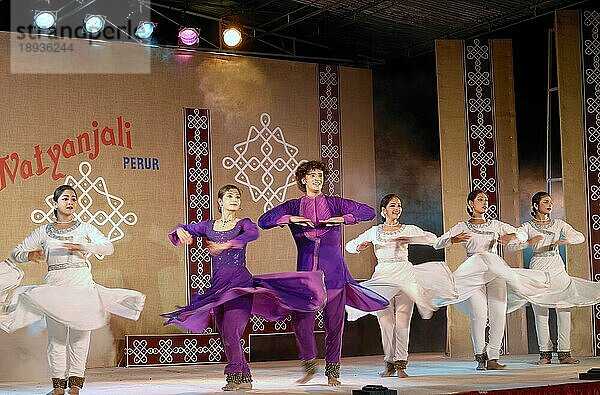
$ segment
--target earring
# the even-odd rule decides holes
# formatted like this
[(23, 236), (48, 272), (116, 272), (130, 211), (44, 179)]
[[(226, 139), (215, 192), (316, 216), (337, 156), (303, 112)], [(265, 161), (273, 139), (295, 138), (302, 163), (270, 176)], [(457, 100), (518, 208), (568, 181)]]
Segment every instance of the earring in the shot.
[(383, 212), (382, 210), (381, 214), (382, 218), (384, 218), (385, 220), (386, 216), (384, 210)]

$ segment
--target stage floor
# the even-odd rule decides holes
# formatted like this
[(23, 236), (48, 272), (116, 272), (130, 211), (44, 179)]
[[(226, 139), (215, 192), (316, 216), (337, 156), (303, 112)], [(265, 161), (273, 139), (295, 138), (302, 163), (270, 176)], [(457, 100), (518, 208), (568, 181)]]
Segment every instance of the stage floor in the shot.
[[(432, 354), (412, 354), (407, 372), (411, 377), (405, 379), (393, 378), (380, 378), (377, 374), (382, 368), (381, 356), (343, 358), (342, 363), (341, 380), (343, 385), (336, 387), (328, 387), (323, 372), (322, 360), (319, 373), (309, 384), (298, 385), (293, 381), (301, 375), (297, 361), (251, 363), (255, 389), (236, 393), (261, 394), (321, 394), (348, 393), (367, 384), (379, 384), (398, 390), (398, 394), (449, 394), (461, 392), (544, 386), (567, 383), (579, 383), (578, 374), (594, 367), (600, 367), (600, 358), (581, 358), (581, 365), (556, 365), (536, 366), (537, 355), (507, 356), (501, 360), (509, 365), (505, 371), (475, 371), (475, 361), (464, 359), (452, 359)], [(135, 395), (186, 395), (223, 393), (220, 389), (224, 383), (223, 364), (140, 368), (96, 368), (87, 370), (85, 387), (81, 394), (102, 395), (106, 394)], [(0, 394), (43, 394), (49, 389), (48, 382), (1, 382)]]

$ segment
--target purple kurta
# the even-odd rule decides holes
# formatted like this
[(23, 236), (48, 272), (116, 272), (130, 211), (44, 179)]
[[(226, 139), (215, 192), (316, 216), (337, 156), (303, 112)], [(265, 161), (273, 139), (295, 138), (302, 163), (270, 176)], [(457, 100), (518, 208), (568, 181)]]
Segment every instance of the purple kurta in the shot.
[[(327, 302), (324, 312), (325, 340), (325, 356), (328, 363), (339, 364), (341, 353), (341, 346), (344, 323), (344, 304), (365, 311), (374, 311), (384, 309), (389, 303), (386, 299), (374, 292), (359, 285), (351, 276), (343, 257), (341, 226), (326, 226), (319, 222), (334, 217), (343, 217), (345, 225), (373, 219), (376, 213), (370, 206), (347, 199), (322, 195), (315, 198), (305, 196), (300, 199), (289, 200), (263, 214), (258, 221), (259, 226), (264, 229), (288, 225), (296, 243), (298, 252), (297, 261), (297, 269), (300, 273), (320, 270), (324, 272), (327, 291)], [(292, 317), (300, 358), (306, 361), (316, 357), (317, 350), (313, 332), (316, 313), (294, 313)], [(288, 222), (291, 216), (302, 216), (311, 220), (316, 225), (313, 229)]]
[[(323, 308), (325, 297), (322, 272), (306, 273), (278, 273), (254, 276), (246, 269), (245, 251), (247, 243), (257, 239), (259, 235), (258, 228), (249, 218), (243, 218), (229, 231), (214, 231), (214, 220), (207, 220), (194, 224), (177, 226), (168, 236), (174, 245), (180, 245), (176, 232), (178, 228), (183, 228), (196, 237), (205, 237), (210, 241), (219, 243), (230, 242), (233, 247), (213, 257), (211, 287), (192, 296), (190, 304), (172, 313), (162, 314), (169, 319), (164, 324), (173, 324), (196, 333), (202, 333), (210, 324), (210, 317), (214, 315), (223, 340), (228, 361), (225, 373), (248, 372), (243, 353), (238, 352), (239, 340), (242, 335), (251, 313), (272, 321), (283, 319), (294, 311), (305, 312), (313, 312)], [(228, 325), (221, 325), (226, 321)]]
[[(263, 214), (257, 222), (262, 229), (267, 229), (288, 224), (298, 248), (297, 265), (297, 271), (307, 271), (322, 270), (325, 275), (325, 285), (328, 290), (341, 289), (345, 288), (347, 305), (365, 311), (376, 311), (385, 308), (388, 304), (387, 300), (378, 294), (366, 288), (362, 287), (354, 280), (349, 272), (343, 256), (341, 226), (329, 226), (319, 225), (319, 220), (324, 220), (333, 217), (344, 217), (345, 224), (349, 225), (373, 219), (375, 215), (374, 209), (367, 205), (344, 198), (320, 195), (315, 198), (306, 196), (301, 198), (287, 201)], [(311, 219), (316, 224), (314, 229), (290, 223), (289, 216), (301, 216)]]

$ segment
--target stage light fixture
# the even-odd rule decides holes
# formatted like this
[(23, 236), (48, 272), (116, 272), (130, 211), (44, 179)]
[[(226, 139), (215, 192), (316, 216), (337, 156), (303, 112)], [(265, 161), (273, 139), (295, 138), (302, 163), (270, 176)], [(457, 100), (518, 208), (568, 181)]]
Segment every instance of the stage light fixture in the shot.
[(135, 35), (139, 38), (145, 40), (145, 39), (149, 39), (152, 35), (157, 24), (149, 21), (140, 21), (135, 31)]
[(194, 46), (198, 45), (199, 41), (199, 29), (187, 27), (182, 27), (179, 32), (178, 36), (180, 44), (188, 46)]
[(229, 27), (223, 31), (223, 42), (229, 47), (236, 47), (241, 43), (242, 39), (242, 35), (240, 30), (234, 27)]
[(92, 14), (88, 14), (84, 19), (84, 29), (87, 33), (92, 34), (96, 34), (100, 32), (104, 28), (106, 17), (101, 15)]
[(34, 15), (34, 19), (33, 23), (36, 28), (42, 30), (50, 30), (55, 26), (57, 18), (57, 12), (53, 11), (41, 10), (36, 10)]

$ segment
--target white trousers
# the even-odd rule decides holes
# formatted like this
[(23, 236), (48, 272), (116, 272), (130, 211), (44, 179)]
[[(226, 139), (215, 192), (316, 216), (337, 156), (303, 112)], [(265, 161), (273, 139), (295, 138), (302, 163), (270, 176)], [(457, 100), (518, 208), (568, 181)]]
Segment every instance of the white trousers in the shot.
[[(532, 307), (535, 317), (535, 321), (539, 350), (542, 351), (553, 351), (553, 345), (550, 337), (549, 320), (549, 308), (532, 305)], [(570, 309), (567, 308), (563, 309), (556, 308), (558, 336), (558, 344), (557, 351), (571, 351), (570, 344), (571, 318)]]
[[(487, 353), (489, 359), (499, 359), (500, 348), (504, 334), (506, 319), (507, 295), (507, 288), (505, 280), (501, 278), (497, 278), (489, 282), (465, 301), (469, 312), (472, 340), (475, 354)], [(487, 344), (485, 340), (486, 324), (489, 319), (489, 340)]]
[(381, 331), (382, 342), (384, 354), (384, 361), (391, 363), (400, 360), (407, 360), (408, 356), (409, 333), (411, 320), (414, 306), (414, 302), (404, 293), (399, 293), (390, 300), (389, 306), (385, 309), (377, 312), (377, 315)]
[(91, 335), (91, 331), (82, 331), (73, 329), (47, 316), (46, 320), (48, 332), (48, 346), (47, 351), (51, 377), (56, 378), (68, 378), (69, 376), (84, 377), (86, 363), (88, 354)]

